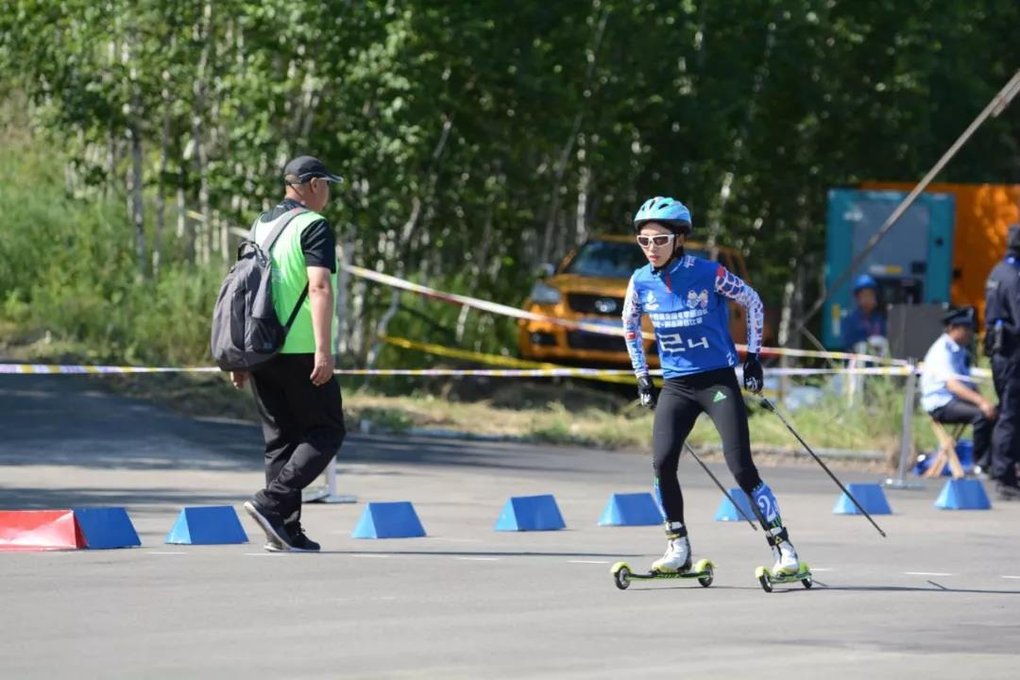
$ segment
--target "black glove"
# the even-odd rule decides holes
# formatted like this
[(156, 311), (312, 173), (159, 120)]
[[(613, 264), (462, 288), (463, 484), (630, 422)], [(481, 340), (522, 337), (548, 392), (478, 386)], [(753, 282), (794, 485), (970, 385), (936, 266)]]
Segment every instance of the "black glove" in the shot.
[(756, 353), (747, 353), (743, 367), (743, 385), (746, 390), (756, 394), (762, 390), (763, 386), (763, 370)]
[(650, 410), (654, 410), (657, 401), (654, 387), (650, 377), (646, 375), (638, 376), (637, 382), (638, 384), (638, 392), (641, 405)]

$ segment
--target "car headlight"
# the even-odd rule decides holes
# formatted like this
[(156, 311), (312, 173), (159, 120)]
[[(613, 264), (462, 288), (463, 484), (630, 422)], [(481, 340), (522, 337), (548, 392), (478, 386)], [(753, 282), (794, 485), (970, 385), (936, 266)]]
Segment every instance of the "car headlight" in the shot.
[(562, 297), (559, 290), (541, 281), (537, 281), (531, 290), (530, 297), (534, 303), (547, 305), (559, 303)]

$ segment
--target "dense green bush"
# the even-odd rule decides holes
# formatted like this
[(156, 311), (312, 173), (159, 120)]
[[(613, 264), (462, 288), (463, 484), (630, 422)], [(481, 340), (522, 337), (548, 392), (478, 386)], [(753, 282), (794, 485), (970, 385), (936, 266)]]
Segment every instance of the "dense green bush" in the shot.
[[(112, 200), (81, 200), (65, 197), (61, 177), (52, 170), (61, 166), (50, 150), (35, 150), (29, 142), (9, 134), (4, 145), (12, 151), (0, 158), (0, 259), (0, 318), (21, 337), (29, 339), (45, 335), (70, 344), (76, 353), (91, 361), (169, 363), (175, 365), (208, 363), (207, 337), (209, 315), (223, 271), (222, 265), (203, 269), (171, 260), (165, 263), (157, 279), (138, 277), (130, 228), (121, 202)], [(43, 164), (43, 154), (53, 162)]]

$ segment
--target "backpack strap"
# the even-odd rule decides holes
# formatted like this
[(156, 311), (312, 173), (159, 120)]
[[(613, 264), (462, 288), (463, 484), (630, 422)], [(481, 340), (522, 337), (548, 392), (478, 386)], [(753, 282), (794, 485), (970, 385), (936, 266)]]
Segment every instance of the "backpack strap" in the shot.
[(285, 335), (289, 331), (303, 303), (307, 297), (310, 285), (306, 284), (284, 326)]
[[(267, 235), (263, 242), (258, 244), (263, 250), (269, 252), (284, 230), (295, 217), (310, 211), (302, 206), (290, 210), (282, 214), (273, 221), (273, 227)], [(261, 219), (261, 215), (255, 222), (252, 227), (250, 235), (250, 240), (257, 243), (256, 238), (256, 229)]]
[[(273, 226), (265, 239), (259, 246), (268, 253), (272, 248), (284, 230), (295, 217), (310, 211), (303, 206), (289, 210), (278, 217), (273, 222)], [(308, 294), (309, 286), (306, 284), (284, 326), (285, 335), (289, 331), (300, 309)], [(250, 235), (250, 240), (257, 243), (256, 238), (256, 228), (261, 219), (261, 215), (253, 224)]]

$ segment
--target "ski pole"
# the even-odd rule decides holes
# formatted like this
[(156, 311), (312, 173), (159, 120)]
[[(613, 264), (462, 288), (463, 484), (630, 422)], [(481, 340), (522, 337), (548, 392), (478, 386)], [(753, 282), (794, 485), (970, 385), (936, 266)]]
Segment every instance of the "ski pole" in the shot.
[(877, 524), (870, 515), (859, 503), (855, 498), (797, 432), (769, 399), (765, 397), (760, 397), (760, 404), (767, 410), (774, 413), (814, 459), (824, 470), (856, 507), (869, 521), (880, 534), (883, 537), (887, 537), (885, 533)]
[(684, 445), (687, 450), (723, 493), (725, 496), (736, 509), (743, 519), (745, 519), (754, 531), (757, 531), (757, 528), (752, 521), (735, 501), (727, 490), (720, 482), (707, 466), (694, 451), (692, 447), (685, 440)]

